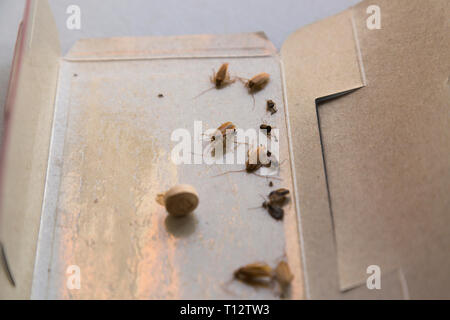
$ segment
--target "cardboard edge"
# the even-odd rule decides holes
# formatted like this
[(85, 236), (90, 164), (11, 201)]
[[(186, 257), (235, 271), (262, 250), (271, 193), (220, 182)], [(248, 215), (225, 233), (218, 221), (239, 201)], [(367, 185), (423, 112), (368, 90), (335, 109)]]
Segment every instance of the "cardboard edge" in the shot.
[[(87, 38), (78, 40), (71, 48), (63, 59), (69, 61), (93, 61), (167, 59), (192, 58), (216, 58), (272, 56), (277, 54), (277, 50), (274, 45), (268, 38), (264, 32), (256, 32), (252, 33), (187, 35), (175, 36), (122, 37), (104, 38)], [(191, 48), (189, 51), (185, 48)]]
[[(23, 20), (20, 26), (15, 50), (6, 106), (5, 125), (1, 157), (0, 197), (1, 236), (2, 244), (9, 255), (7, 261), (16, 280), (15, 287), (5, 283), (5, 277), (0, 275), (0, 297), (12, 299), (28, 299), (30, 296), (39, 227), (45, 176), (39, 168), (46, 167), (48, 159), (48, 144), (50, 139), (52, 112), (54, 105), (56, 78), (61, 53), (56, 25), (47, 0), (27, 0), (25, 7)], [(32, 185), (37, 192), (27, 193), (26, 189)]]

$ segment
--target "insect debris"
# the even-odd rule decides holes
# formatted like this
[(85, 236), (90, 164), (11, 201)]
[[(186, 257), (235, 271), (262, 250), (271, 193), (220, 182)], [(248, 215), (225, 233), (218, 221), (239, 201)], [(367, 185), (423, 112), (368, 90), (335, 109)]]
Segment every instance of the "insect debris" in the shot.
[(210, 78), (211, 84), (212, 82), (214, 86), (202, 92), (193, 99), (200, 97), (198, 96), (200, 96), (213, 89), (221, 89), (235, 82), (236, 80), (237, 79), (232, 79), (228, 70), (229, 63), (223, 63), (217, 72), (217, 74), (213, 69), (213, 74)]
[(241, 78), (239, 78), (244, 84), (248, 91), (252, 96), (254, 107), (255, 105), (255, 101), (254, 94), (260, 91), (266, 87), (270, 80), (270, 75), (267, 73), (263, 72), (256, 75), (249, 79)]
[(276, 105), (274, 101), (272, 100), (267, 100), (266, 104), (267, 106), (267, 111), (271, 113), (272, 115), (276, 113), (279, 110), (276, 107)]

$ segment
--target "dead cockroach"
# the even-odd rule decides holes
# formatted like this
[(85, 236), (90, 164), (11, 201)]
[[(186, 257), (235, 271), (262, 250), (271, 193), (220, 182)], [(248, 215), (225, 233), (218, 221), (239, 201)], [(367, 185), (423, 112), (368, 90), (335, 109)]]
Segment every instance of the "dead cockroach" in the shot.
[(253, 94), (257, 92), (262, 90), (267, 85), (270, 80), (270, 75), (267, 73), (263, 72), (256, 75), (250, 79), (245, 83), (245, 85), (248, 89), (249, 93)]
[[(228, 135), (233, 134), (236, 132), (236, 126), (231, 122), (225, 122), (217, 128), (215, 132), (211, 137), (211, 143), (215, 143), (221, 141), (223, 141), (222, 142), (223, 149), (225, 153), (227, 146), (226, 144), (227, 142)], [(212, 156), (215, 156), (215, 148), (213, 148), (212, 151)]]
[(265, 88), (265, 86), (269, 83), (270, 79), (270, 75), (267, 73), (263, 72), (256, 75), (250, 79), (239, 78), (240, 80), (244, 82), (245, 86), (248, 90), (248, 91), (252, 96), (253, 102), (255, 106), (255, 101), (254, 94), (261, 90)]
[(274, 114), (279, 110), (277, 110), (275, 102), (272, 100), (267, 100), (267, 111), (269, 111), (272, 115)]
[(214, 85), (214, 86), (202, 92), (194, 98), (194, 99), (200, 96), (213, 89), (221, 89), (235, 82), (236, 81), (235, 79), (231, 79), (228, 69), (229, 64), (227, 63), (223, 63), (217, 72), (217, 74), (213, 69), (213, 74), (210, 78), (210, 80)]
[(246, 167), (245, 171), (248, 173), (253, 173), (262, 167), (269, 167), (271, 166), (271, 162), (270, 158), (272, 154), (271, 153), (271, 152), (260, 146), (255, 150), (253, 150), (253, 152), (248, 151), (248, 158), (246, 162)]
[[(231, 173), (247, 172), (263, 178), (269, 178), (266, 176), (257, 175), (256, 171), (263, 167), (270, 168), (272, 164), (271, 158), (272, 154), (271, 152), (267, 150), (262, 146), (247, 152), (248, 157), (245, 169), (241, 170), (228, 171), (213, 177), (216, 177)], [(271, 179), (276, 179), (281, 180), (281, 178), (271, 176)]]
[(281, 296), (284, 297), (287, 295), (287, 292), (291, 283), (294, 278), (294, 276), (291, 271), (287, 262), (283, 261), (282, 261), (280, 262), (279, 262), (274, 272), (274, 278), (278, 283), (280, 287), (281, 291)]
[(211, 142), (213, 142), (221, 138), (224, 139), (225, 139), (227, 134), (236, 132), (236, 126), (231, 122), (225, 122), (217, 128), (215, 133), (211, 138)]
[(257, 286), (268, 286), (273, 279), (274, 275), (273, 270), (270, 266), (265, 263), (253, 263), (245, 266), (241, 267), (234, 272), (234, 279), (238, 280), (250, 285)]

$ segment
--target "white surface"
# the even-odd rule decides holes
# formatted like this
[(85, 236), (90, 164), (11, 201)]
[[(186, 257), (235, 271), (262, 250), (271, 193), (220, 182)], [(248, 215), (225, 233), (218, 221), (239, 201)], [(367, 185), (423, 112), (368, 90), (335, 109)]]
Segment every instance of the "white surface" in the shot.
[[(166, 35), (197, 34), (212, 33), (236, 33), (243, 32), (264, 31), (275, 45), (279, 49), (288, 35), (300, 27), (339, 12), (359, 2), (359, 0), (230, 0), (226, 1), (210, 0), (107, 0), (49, 0), (59, 29), (62, 48), (64, 55), (77, 39), (91, 37)], [(25, 0), (0, 0), (0, 108), (4, 105), (17, 30), (22, 16)], [(66, 20), (68, 16), (66, 12), (67, 7), (73, 4), (80, 6), (82, 18), (81, 30), (68, 30), (66, 26)], [(3, 120), (3, 112), (0, 112), (0, 124)]]

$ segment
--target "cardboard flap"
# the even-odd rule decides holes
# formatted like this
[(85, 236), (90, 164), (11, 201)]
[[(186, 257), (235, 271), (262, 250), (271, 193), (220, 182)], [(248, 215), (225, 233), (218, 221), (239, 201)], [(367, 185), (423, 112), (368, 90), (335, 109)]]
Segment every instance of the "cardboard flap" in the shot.
[(352, 15), (349, 10), (336, 16), (301, 29), (290, 36), (283, 46), (281, 52), (285, 73), (289, 117), (295, 172), (302, 228), (305, 282), (312, 282), (307, 288), (310, 297), (333, 297), (338, 293), (337, 286), (336, 255), (334, 245), (332, 220), (330, 214), (326, 181), (317, 116), (316, 101), (320, 98), (348, 91), (363, 86), (363, 76), (359, 62), (357, 46), (353, 29)]
[[(374, 3), (366, 1), (342, 14), (298, 31), (286, 43), (282, 51), (285, 68), (296, 177), (298, 189), (308, 292), (312, 298), (345, 297), (340, 293), (365, 283), (368, 276), (366, 270), (369, 265), (378, 265), (383, 275), (390, 274), (396, 270), (403, 270), (403, 297), (420, 298), (449, 298), (449, 281), (450, 257), (448, 253), (450, 208), (448, 193), (450, 189), (450, 118), (448, 113), (450, 97), (449, 76), (450, 72), (449, 1), (376, 1), (381, 10), (382, 30), (369, 30), (366, 25), (368, 7)], [(363, 86), (367, 77), (367, 86), (335, 99), (316, 104), (317, 98)]]
[(0, 235), (10, 270), (15, 280), (15, 288), (4, 274), (4, 270), (0, 270), (0, 297), (17, 298), (29, 298), (30, 294), (43, 196), (54, 103), (58, 65), (60, 53), (57, 31), (48, 3), (44, 1), (27, 1), (23, 20), (16, 48), (6, 107), (5, 129), (1, 162)]

